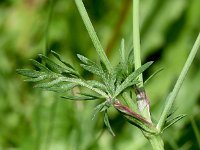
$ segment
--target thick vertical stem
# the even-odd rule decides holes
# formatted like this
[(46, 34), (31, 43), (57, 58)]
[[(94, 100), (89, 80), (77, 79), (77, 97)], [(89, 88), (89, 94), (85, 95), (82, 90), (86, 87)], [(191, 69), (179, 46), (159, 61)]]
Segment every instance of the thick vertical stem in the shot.
[(152, 136), (148, 138), (148, 139), (152, 146), (153, 150), (164, 150), (164, 144), (162, 139), (160, 135), (152, 135)]
[[(135, 69), (135, 70), (141, 67), (141, 63), (140, 48), (140, 33), (139, 28), (140, 30), (139, 25), (139, 1), (141, 0), (133, 0), (133, 41), (134, 53)], [(141, 73), (138, 78), (140, 82), (138, 85), (138, 87), (142, 87), (143, 85), (143, 78)]]
[[(133, 0), (133, 38), (134, 56), (135, 66), (135, 70), (141, 67), (141, 60), (140, 39), (140, 35), (139, 18), (139, 1), (141, 0)], [(160, 135), (148, 135), (144, 133), (144, 134), (151, 144), (153, 149), (154, 150), (164, 150), (164, 144), (162, 139)], [(143, 116), (149, 120), (151, 123), (151, 118), (149, 110), (149, 105), (144, 103), (149, 102), (147, 101), (149, 100), (145, 101), (146, 99), (142, 101), (142, 105), (146, 104), (145, 105), (146, 107), (142, 110), (141, 111)], [(143, 88), (143, 78), (141, 73), (138, 78), (139, 82), (140, 81), (138, 85), (136, 85), (140, 88)], [(141, 92), (143, 93), (142, 95), (145, 95), (146, 98), (145, 92)], [(139, 91), (139, 95), (141, 98), (141, 93)]]
[[(139, 1), (141, 0), (133, 0), (133, 38), (134, 56), (135, 66), (135, 70), (141, 67), (141, 60), (140, 39), (140, 35), (139, 18)], [(142, 105), (142, 109), (140, 109), (142, 115), (146, 118), (147, 118), (147, 120), (151, 122), (150, 110), (149, 103), (148, 99), (146, 99), (146, 95), (145, 92), (143, 92), (145, 95), (145, 99), (137, 99), (138, 107), (141, 108)], [(143, 79), (142, 72), (138, 77), (139, 83), (137, 84), (137, 88), (142, 89), (143, 87)], [(137, 95), (137, 97), (139, 97), (141, 96), (139, 92)]]

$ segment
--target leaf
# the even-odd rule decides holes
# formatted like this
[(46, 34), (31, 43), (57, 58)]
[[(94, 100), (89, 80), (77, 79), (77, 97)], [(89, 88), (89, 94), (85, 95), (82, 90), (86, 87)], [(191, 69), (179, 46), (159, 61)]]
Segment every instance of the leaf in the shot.
[(104, 114), (104, 122), (110, 133), (114, 136), (115, 136), (115, 135), (110, 125), (109, 118), (108, 119), (107, 109)]
[(130, 68), (132, 68), (134, 64), (134, 51), (135, 50), (131, 49), (128, 55), (128, 64)]
[(79, 54), (77, 54), (78, 58), (85, 64), (81, 64), (81, 67), (90, 72), (98, 76), (104, 81), (105, 81), (106, 77), (105, 73), (101, 67), (96, 64), (96, 63), (85, 57)]
[(57, 64), (51, 60), (47, 57), (41, 54), (38, 56), (41, 57), (41, 58), (46, 64), (47, 65), (51, 68), (51, 70), (57, 73), (61, 74), (66, 73), (70, 73), (74, 74), (74, 72), (66, 69), (66, 68), (63, 67)]
[(38, 77), (43, 76), (46, 74), (44, 72), (36, 71), (37, 70), (23, 69), (17, 69), (16, 71), (17, 73), (22, 75), (25, 76), (33, 78), (37, 78)]
[(45, 90), (57, 92), (63, 93), (73, 89), (76, 85), (77, 87), (77, 84), (75, 83), (67, 83), (69, 84), (63, 83), (65, 84), (59, 84), (59, 86), (54, 86), (46, 88), (45, 89)]
[(129, 82), (124, 82), (119, 86), (118, 87), (116, 91), (115, 92), (114, 96), (112, 97), (117, 97), (122, 91), (129, 87), (137, 84), (138, 83), (140, 82), (136, 80), (134, 80)]
[(170, 123), (164, 127), (162, 131), (162, 132), (177, 122), (188, 115), (184, 114), (180, 114), (182, 115), (178, 115), (178, 116), (174, 118), (167, 122)]
[(92, 120), (95, 118), (96, 114), (100, 112), (105, 112), (109, 107), (110, 109), (111, 104), (111, 102), (110, 104), (107, 100), (102, 103), (96, 106), (94, 110), (94, 114)]
[(64, 98), (65, 99), (78, 101), (85, 100), (96, 100), (96, 99), (92, 97), (82, 96), (63, 96), (60, 98)]
[(81, 92), (80, 94), (79, 92), (79, 95), (89, 97), (96, 99), (102, 99), (104, 97), (100, 97), (102, 96), (92, 94), (86, 93)]
[(76, 70), (68, 63), (67, 63), (61, 59), (60, 55), (54, 51), (51, 50), (51, 53), (60, 61), (64, 64), (65, 64), (66, 67), (68, 67), (68, 69)]
[(96, 64), (92, 65), (89, 65), (81, 64), (81, 67), (86, 70), (98, 76), (102, 79), (106, 78), (105, 77), (105, 74), (103, 72)]
[(105, 98), (108, 98), (108, 95), (103, 91), (88, 84), (87, 81), (81, 80), (83, 79), (73, 78), (64, 77), (60, 77), (56, 80), (63, 81), (63, 82), (66, 81), (64, 82), (76, 83), (77, 85), (85, 87), (99, 94)]
[(163, 68), (161, 68), (157, 70), (144, 82), (144, 85), (151, 79), (156, 75), (163, 70), (165, 69)]
[(77, 56), (80, 60), (82, 62), (85, 64), (89, 65), (94, 64), (96, 63), (94, 62), (82, 55), (78, 54), (77, 55)]
[(51, 72), (47, 67), (35, 60), (31, 59), (30, 60), (34, 66), (35, 66), (41, 70), (42, 71), (47, 72)]
[(96, 88), (100, 89), (105, 92), (108, 92), (107, 87), (105, 85), (98, 81), (94, 80), (88, 80), (87, 83), (88, 84), (93, 87)]
[(108, 74), (108, 78), (110, 93), (113, 95), (115, 93), (116, 87), (115, 82), (116, 84), (116, 74), (114, 73), (110, 74)]
[(139, 68), (128, 76), (120, 86), (118, 86), (116, 91), (113, 97), (115, 97), (119, 94), (126, 88), (135, 84), (137, 84), (138, 80), (137, 82), (136, 77), (147, 69), (153, 62), (148, 62), (146, 63)]
[(43, 80), (48, 79), (48, 75), (45, 74), (45, 75), (40, 76), (36, 78), (32, 78), (26, 79), (23, 81), (30, 82), (38, 82)]
[(54, 86), (60, 86), (58, 85), (62, 82), (66, 82), (65, 79), (66, 78), (57, 78), (57, 79), (47, 82), (40, 83), (35, 85), (36, 88), (48, 88)]
[(111, 72), (108, 71), (105, 65), (101, 62), (100, 63), (103, 74), (102, 79), (104, 83), (107, 88), (109, 93), (112, 95), (114, 94), (115, 88), (116, 76), (116, 72), (115, 74), (114, 70)]
[(128, 81), (132, 80), (142, 73), (148, 68), (152, 65), (153, 61), (149, 61), (151, 62), (148, 62), (143, 65), (135, 71), (128, 76), (125, 81), (127, 80)]

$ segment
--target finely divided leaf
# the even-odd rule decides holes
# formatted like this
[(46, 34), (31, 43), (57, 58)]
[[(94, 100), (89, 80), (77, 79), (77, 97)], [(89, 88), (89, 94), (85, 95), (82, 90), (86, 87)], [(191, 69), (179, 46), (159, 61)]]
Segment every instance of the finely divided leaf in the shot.
[(167, 121), (168, 125), (167, 125), (163, 128), (162, 132), (177, 122), (188, 115), (184, 114), (180, 114), (182, 115), (178, 115), (178, 116), (174, 118), (169, 121)]
[(61, 97), (67, 99), (72, 100), (78, 100), (76, 101), (83, 100), (92, 100), (101, 99), (102, 97), (90, 94), (84, 93), (79, 93), (79, 95), (77, 96), (68, 96), (70, 95), (66, 96), (63, 96)]
[(67, 95), (69, 96), (62, 96), (62, 98), (69, 100), (81, 101), (82, 100), (97, 100), (95, 98), (87, 96), (71, 96)]
[(89, 65), (81, 64), (81, 67), (90, 72), (100, 77), (101, 79), (105, 77), (103, 76), (105, 76), (103, 72), (96, 64), (94, 65)]
[(79, 86), (75, 83), (66, 83), (68, 84), (64, 83), (60, 83), (59, 85), (46, 88), (45, 89), (45, 90), (57, 92), (62, 93), (72, 90), (74, 87)]
[(161, 68), (157, 70), (143, 83), (145, 84), (156, 75), (163, 70), (165, 69), (163, 68)]
[(53, 86), (59, 86), (59, 85), (63, 84), (64, 81), (66, 85), (67, 84), (65, 80), (65, 78), (57, 78), (57, 79), (50, 81), (36, 84), (35, 87), (38, 88), (49, 88)]
[(87, 93), (80, 92), (79, 95), (84, 96), (90, 97), (94, 99), (102, 99), (104, 97), (97, 95), (96, 95), (89, 93), (91, 94)]
[(129, 87), (137, 84), (138, 83), (140, 83), (136, 80), (132, 80), (134, 81), (124, 82), (119, 86), (118, 87), (116, 91), (115, 92), (114, 96), (112, 97), (117, 97), (122, 91)]
[(105, 85), (98, 81), (94, 80), (88, 80), (87, 83), (88, 84), (93, 87), (100, 89), (105, 92), (108, 92), (107, 87)]
[(130, 69), (131, 67), (131, 70), (134, 66), (134, 51), (135, 50), (131, 49), (128, 55), (128, 65)]
[(107, 109), (104, 114), (104, 122), (106, 126), (112, 135), (115, 136), (115, 135), (110, 125), (109, 118), (108, 119)]
[(61, 59), (60, 55), (54, 51), (51, 51), (52, 54), (61, 62), (67, 67), (68, 67), (68, 69), (76, 70), (68, 63), (67, 63)]
[(52, 71), (60, 74), (64, 74), (64, 73), (69, 74), (72, 73), (70, 74), (74, 74), (74, 72), (63, 67), (57, 64), (51, 60), (47, 57), (43, 55), (39, 54), (41, 55), (39, 55), (41, 58)]
[(42, 76), (46, 74), (45, 72), (35, 71), (37, 70), (23, 69), (17, 69), (16, 71), (17, 73), (22, 75), (25, 76), (32, 78), (36, 78)]
[(77, 55), (77, 56), (83, 63), (88, 65), (89, 63), (89, 65), (94, 64), (96, 64), (94, 62), (82, 55), (78, 54)]
[(101, 67), (99, 67), (96, 63), (85, 57), (79, 54), (77, 54), (77, 57), (84, 63), (80, 65), (82, 66), (81, 67), (90, 72), (98, 76), (102, 79), (105, 80), (106, 76), (105, 78), (105, 74)]
[(35, 60), (31, 59), (30, 60), (34, 66), (38, 68), (42, 71), (47, 72), (51, 72), (47, 67)]
[(136, 80), (137, 76), (146, 70), (153, 62), (148, 62), (146, 63), (139, 68), (131, 74), (124, 80), (122, 84), (118, 86), (116, 91), (114, 95), (115, 98), (118, 94), (119, 94), (125, 89), (130, 86), (135, 85), (133, 84), (137, 84), (138, 81)]

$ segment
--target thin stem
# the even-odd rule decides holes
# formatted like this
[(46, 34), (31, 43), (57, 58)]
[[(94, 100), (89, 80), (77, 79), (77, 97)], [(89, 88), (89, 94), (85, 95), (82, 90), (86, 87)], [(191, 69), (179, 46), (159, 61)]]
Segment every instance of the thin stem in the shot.
[(82, 18), (88, 32), (91, 39), (98, 54), (101, 60), (105, 65), (107, 69), (111, 72), (112, 72), (112, 67), (108, 59), (100, 42), (97, 36), (93, 26), (91, 22), (87, 12), (83, 3), (82, 0), (75, 0), (76, 5)]
[(44, 41), (45, 45), (44, 50), (44, 54), (46, 57), (49, 51), (50, 51), (49, 48), (49, 30), (52, 18), (54, 3), (53, 1), (55, 0), (49, 0), (49, 7), (47, 21), (45, 30), (44, 37), (45, 43)]
[[(139, 1), (141, 0), (134, 0), (133, 3), (133, 41), (134, 53), (135, 69), (135, 70), (141, 67), (141, 63), (140, 48), (140, 33), (139, 28), (140, 30), (139, 25)], [(138, 85), (140, 87), (144, 86), (143, 85), (143, 78), (141, 73), (138, 78), (140, 82)]]
[(169, 96), (169, 97), (166, 102), (165, 106), (158, 123), (157, 125), (157, 129), (160, 130), (163, 128), (165, 121), (170, 110), (179, 91), (182, 85), (191, 64), (199, 48), (200, 44), (200, 32), (197, 38), (189, 55), (186, 62), (185, 63), (180, 75), (175, 85), (173, 90)]
[(47, 130), (47, 133), (45, 143), (45, 148), (43, 149), (48, 150), (51, 148), (51, 147), (53, 132), (55, 126), (56, 112), (57, 107), (58, 103), (59, 102), (55, 99), (57, 98), (54, 93), (54, 99), (50, 107), (49, 118), (48, 122), (49, 126)]
[(200, 149), (200, 132), (194, 119), (195, 118), (191, 118), (191, 121), (192, 127), (194, 131), (197, 141), (199, 147)]

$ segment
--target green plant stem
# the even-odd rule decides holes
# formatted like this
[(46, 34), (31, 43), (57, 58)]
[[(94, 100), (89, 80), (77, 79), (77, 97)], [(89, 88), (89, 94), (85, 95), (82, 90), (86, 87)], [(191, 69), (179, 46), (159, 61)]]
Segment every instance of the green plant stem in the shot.
[(165, 106), (158, 123), (157, 125), (157, 129), (161, 131), (163, 127), (168, 114), (171, 108), (178, 93), (182, 85), (191, 64), (199, 48), (200, 44), (200, 32), (197, 38), (189, 55), (186, 62), (185, 63), (180, 75), (175, 85), (173, 90), (169, 96), (169, 97), (166, 102)]
[(91, 39), (98, 54), (101, 60), (105, 65), (106, 67), (109, 71), (110, 72), (112, 72), (112, 67), (109, 61), (101, 44), (97, 36), (93, 26), (91, 22), (87, 12), (83, 3), (82, 0), (75, 0), (76, 5), (82, 18), (88, 32)]
[(45, 43), (44, 47), (45, 45), (44, 50), (44, 54), (46, 57), (49, 51), (50, 51), (49, 46), (49, 30), (51, 23), (53, 11), (54, 5), (54, 0), (50, 0), (48, 1), (49, 3), (48, 14), (46, 26), (44, 34), (44, 43)]
[(148, 139), (152, 146), (153, 150), (164, 150), (164, 144), (162, 139), (160, 135), (153, 135), (149, 137), (148, 138)]
[[(141, 67), (141, 56), (140, 51), (141, 53), (140, 46), (140, 35), (139, 18), (139, 3), (140, 5), (139, 1), (141, 0), (133, 0), (133, 43), (134, 53), (135, 69), (136, 70)], [(143, 116), (148, 119), (151, 123), (151, 118), (149, 110), (149, 106), (146, 105), (146, 101), (144, 100), (139, 101), (138, 99), (138, 107), (140, 108), (142, 105), (145, 106), (143, 110), (140, 109), (142, 116)], [(137, 85), (138, 88), (143, 88), (143, 79), (142, 72), (138, 77), (139, 83)]]
[[(140, 30), (139, 25), (139, 1), (141, 0), (134, 0), (133, 3), (133, 41), (134, 53), (135, 69), (135, 70), (141, 67), (141, 63), (140, 48), (140, 33), (139, 28)], [(138, 78), (140, 82), (138, 85), (139, 87), (143, 87), (143, 78), (141, 73)]]
[(200, 150), (200, 132), (195, 121), (193, 117), (192, 116), (191, 121), (192, 127), (194, 131), (197, 141), (199, 148)]
[[(135, 66), (135, 70), (141, 67), (141, 60), (140, 39), (140, 35), (139, 18), (139, 1), (141, 0), (134, 0), (133, 3), (133, 40), (134, 56)], [(153, 149), (156, 150), (164, 150), (164, 144), (162, 138), (158, 135), (149, 135), (147, 136), (144, 132), (145, 137), (148, 139), (151, 144)], [(141, 112), (144, 117), (151, 121), (151, 119), (150, 114), (148, 109), (146, 108)], [(143, 77), (141, 73), (138, 77), (139, 83), (137, 86), (140, 88), (144, 87), (143, 86)]]

